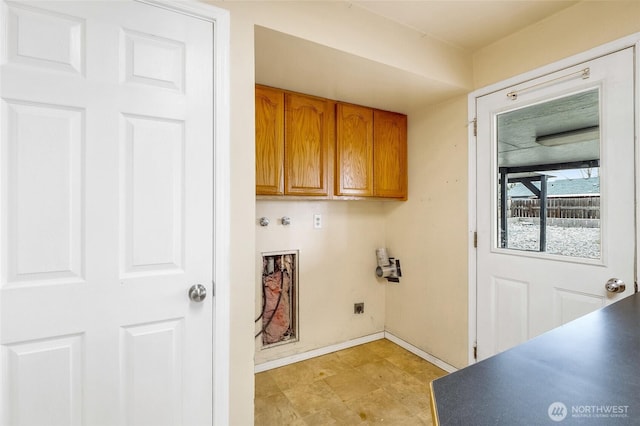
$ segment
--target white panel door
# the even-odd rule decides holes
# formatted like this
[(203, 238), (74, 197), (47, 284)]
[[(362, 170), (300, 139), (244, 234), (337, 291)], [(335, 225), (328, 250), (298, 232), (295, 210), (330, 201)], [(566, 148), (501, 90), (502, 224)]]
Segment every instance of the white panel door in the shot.
[[(634, 51), (630, 48), (477, 98), (478, 133), (477, 138), (477, 352), (479, 361), (578, 317), (633, 293), (635, 277), (634, 108)], [(551, 201), (530, 208), (530, 214), (522, 215), (510, 207), (523, 200), (534, 201), (543, 198), (545, 192)], [(614, 277), (626, 282), (626, 291), (619, 293), (607, 292), (605, 282)], [(589, 218), (566, 218), (579, 209), (587, 211)], [(548, 212), (536, 214), (541, 205), (545, 205)]]
[[(0, 213), (0, 342), (1, 348), (0, 423), (4, 425), (203, 425), (212, 423), (213, 121), (213, 23), (162, 8), (130, 1), (93, 2), (2, 2), (3, 43), (1, 76)], [(203, 284), (209, 295), (201, 302), (191, 301), (187, 293), (193, 284)]]

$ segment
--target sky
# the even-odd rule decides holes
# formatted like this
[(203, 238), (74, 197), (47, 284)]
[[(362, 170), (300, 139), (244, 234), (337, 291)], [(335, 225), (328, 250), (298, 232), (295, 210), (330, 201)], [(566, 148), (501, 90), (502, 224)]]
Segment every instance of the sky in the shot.
[[(545, 173), (550, 176), (549, 180), (574, 179), (587, 178), (587, 169), (571, 169), (569, 170), (560, 170), (552, 171)], [(591, 177), (597, 177), (599, 169), (597, 168), (592, 168), (591, 171), (592, 172)]]

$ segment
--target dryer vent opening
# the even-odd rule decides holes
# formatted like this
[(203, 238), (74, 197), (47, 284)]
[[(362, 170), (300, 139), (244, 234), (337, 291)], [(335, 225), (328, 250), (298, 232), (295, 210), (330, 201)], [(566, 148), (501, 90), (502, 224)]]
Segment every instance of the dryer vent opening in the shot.
[(262, 311), (257, 321), (260, 325), (260, 329), (256, 337), (261, 337), (262, 348), (298, 341), (298, 302), (297, 263), (298, 253), (289, 251), (277, 253), (262, 253)]

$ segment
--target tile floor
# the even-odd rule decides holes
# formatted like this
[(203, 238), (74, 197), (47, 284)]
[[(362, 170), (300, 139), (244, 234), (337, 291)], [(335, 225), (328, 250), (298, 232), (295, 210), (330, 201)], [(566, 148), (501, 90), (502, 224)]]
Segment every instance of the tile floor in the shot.
[(443, 376), (446, 372), (386, 339), (382, 339), (294, 364), (256, 374), (255, 379), (255, 426), (314, 425), (363, 425), (381, 423), (389, 425), (432, 425), (430, 406), (429, 383), (436, 378)]

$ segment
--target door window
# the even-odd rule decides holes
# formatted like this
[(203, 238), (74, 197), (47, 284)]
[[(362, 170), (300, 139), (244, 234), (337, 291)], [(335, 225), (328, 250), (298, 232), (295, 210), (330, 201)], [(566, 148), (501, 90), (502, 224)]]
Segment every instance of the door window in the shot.
[(600, 206), (600, 88), (595, 88), (496, 114), (497, 164), (496, 244), (498, 248), (551, 254), (590, 259), (601, 259)]

